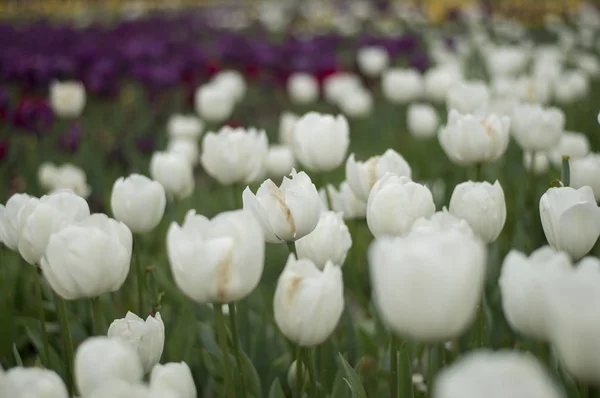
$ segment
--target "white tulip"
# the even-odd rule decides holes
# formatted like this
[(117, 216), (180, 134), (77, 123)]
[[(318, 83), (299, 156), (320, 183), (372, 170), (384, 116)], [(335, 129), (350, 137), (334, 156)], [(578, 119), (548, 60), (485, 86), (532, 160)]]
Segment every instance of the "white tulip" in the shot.
[(524, 168), (530, 172), (533, 166), (533, 172), (537, 175), (541, 175), (547, 172), (550, 166), (550, 161), (547, 153), (543, 152), (534, 152), (532, 156), (532, 152), (523, 152), (523, 160)]
[(570, 187), (550, 188), (540, 199), (539, 205), (541, 222), (548, 243), (557, 250), (565, 251), (575, 260), (581, 258), (591, 250), (600, 235), (600, 209), (596, 203), (593, 191), (588, 185), (576, 190)]
[(390, 59), (388, 52), (384, 47), (376, 46), (367, 46), (359, 49), (357, 53), (357, 58), (356, 58), (358, 66), (361, 72), (367, 76), (371, 77), (375, 77), (381, 74), (387, 67), (389, 65)]
[(60, 376), (51, 370), (33, 367), (28, 368), (20, 367), (15, 367), (7, 371), (6, 376), (9, 382), (11, 382), (19, 393), (16, 396), (2, 395), (3, 397), (12, 398), (68, 398), (69, 396), (66, 386)]
[(85, 106), (86, 98), (85, 86), (81, 82), (75, 81), (67, 81), (63, 82), (55, 81), (51, 83), (49, 90), (50, 104), (54, 113), (61, 118), (76, 118), (80, 116)]
[(563, 252), (558, 252), (547, 245), (536, 250), (528, 257), (522, 253), (512, 249), (504, 260), (500, 277), (498, 282), (502, 293), (502, 307), (506, 318), (512, 329), (526, 336), (547, 341), (549, 337), (548, 328), (548, 305), (544, 295), (546, 286), (551, 278), (571, 268), (571, 262), (567, 254)]
[(512, 46), (498, 46), (488, 51), (485, 58), (487, 67), (490, 71), (492, 76), (515, 76), (522, 72), (529, 60), (529, 54), (524, 47)]
[(199, 138), (204, 128), (204, 124), (198, 117), (191, 115), (186, 115), (174, 114), (169, 119), (167, 125), (167, 130), (170, 138), (177, 139), (177, 138), (195, 140)]
[(319, 221), (314, 230), (309, 234), (295, 242), (295, 245), (299, 259), (306, 258), (312, 261), (319, 269), (323, 269), (326, 263), (330, 262), (336, 265), (342, 266), (349, 250), (352, 245), (352, 238), (348, 228), (344, 222), (342, 214), (331, 211), (325, 211), (321, 213)]
[(370, 230), (375, 237), (390, 235), (395, 236), (401, 236), (409, 233), (414, 222), (421, 217), (430, 217), (435, 211), (435, 204), (430, 190), (423, 185), (413, 182), (409, 178), (390, 173), (386, 173), (381, 179), (376, 182), (372, 189), (367, 202), (367, 223)]
[(414, 222), (411, 229), (411, 234), (426, 234), (439, 231), (444, 231), (455, 230), (471, 237), (475, 236), (473, 231), (466, 221), (455, 216), (444, 207), (443, 210), (435, 213), (429, 218), (422, 217)]
[(382, 156), (374, 156), (363, 162), (355, 160), (355, 156), (353, 152), (348, 158), (345, 166), (346, 180), (356, 196), (358, 198), (363, 201), (367, 201), (372, 188), (378, 180), (382, 178), (387, 173), (392, 173), (399, 176), (411, 177), (412, 173), (410, 166), (402, 156), (392, 149), (387, 149)]
[(422, 96), (424, 88), (423, 80), (419, 72), (414, 69), (408, 69), (392, 68), (384, 72), (382, 76), (382, 91), (385, 98), (389, 101), (395, 104), (407, 104), (418, 99)]
[(7, 202), (5, 206), (0, 205), (0, 242), (4, 243), (5, 246), (12, 250), (17, 250), (19, 241), (19, 232), (18, 215), (20, 210), (32, 197), (27, 194), (16, 193), (12, 195)]
[(596, 153), (591, 153), (583, 158), (570, 160), (570, 186), (577, 189), (581, 188), (586, 185), (591, 187), (594, 193), (595, 198), (597, 202), (600, 201), (600, 154)]
[(270, 243), (278, 243), (291, 242), (301, 238), (313, 231), (318, 222), (321, 209), (321, 201), (319, 193), (308, 175), (303, 172), (298, 173), (293, 169), (290, 178), (284, 177), (282, 183), (279, 187), (269, 179), (262, 183), (254, 196), (248, 186), (243, 193), (243, 207), (253, 213), (262, 226), (265, 240)]
[(301, 346), (310, 347), (323, 343), (333, 332), (342, 314), (344, 306), (343, 285), (341, 268), (328, 262), (322, 271), (317, 268), (314, 263), (307, 259), (296, 260), (294, 255), (290, 254), (284, 269), (278, 280), (273, 300), (275, 321), (280, 330), (288, 339)]
[(293, 103), (302, 104), (307, 104), (315, 102), (318, 98), (319, 94), (319, 85), (317, 80), (312, 75), (305, 73), (294, 73), (289, 78), (287, 82), (287, 92)]
[(427, 98), (438, 103), (445, 102), (451, 88), (458, 82), (462, 81), (462, 75), (459, 69), (457, 68), (446, 66), (438, 66), (428, 70), (424, 76), (424, 87)]
[(291, 147), (293, 143), (294, 127), (299, 118), (298, 116), (290, 112), (284, 112), (280, 115), (278, 135), (279, 139), (279, 143), (286, 146)]
[(274, 178), (281, 178), (290, 174), (291, 170), (295, 167), (295, 159), (292, 151), (289, 147), (281, 145), (271, 145), (267, 153), (266, 164), (267, 174)]
[(466, 220), (475, 233), (486, 243), (490, 243), (496, 240), (503, 228), (506, 220), (506, 205), (504, 193), (502, 187), (497, 180), (493, 185), (487, 182), (478, 182), (468, 181), (457, 185), (454, 189), (450, 200), (449, 211), (456, 216)]
[(210, 83), (198, 88), (195, 94), (195, 107), (197, 112), (203, 119), (212, 123), (217, 123), (222, 122), (231, 116), (235, 105), (235, 98), (224, 87)]
[(579, 69), (585, 73), (588, 77), (593, 78), (597, 78), (600, 74), (600, 61), (597, 56), (591, 53), (583, 53), (578, 56), (576, 62)]
[(232, 128), (224, 125), (217, 133), (209, 132), (203, 137), (202, 152), (200, 158), (203, 166), (208, 174), (222, 184), (227, 185), (235, 183), (248, 183), (256, 181), (262, 174), (264, 170), (266, 157), (268, 152), (268, 141), (265, 131), (252, 128)]
[(80, 394), (84, 397), (88, 396), (98, 389), (102, 390), (107, 382), (114, 380), (119, 380), (134, 384), (141, 382), (143, 375), (143, 369), (139, 358), (134, 348), (127, 344), (119, 340), (101, 336), (97, 336), (86, 339), (78, 348), (75, 357), (75, 383)]
[(18, 249), (22, 257), (30, 264), (37, 264), (44, 254), (52, 234), (60, 230), (71, 223), (83, 220), (90, 215), (89, 207), (86, 201), (71, 191), (59, 191), (42, 197), (41, 199), (31, 198), (21, 207), (18, 213), (17, 220), (19, 230)]
[[(117, 379), (112, 379), (102, 384), (102, 386), (95, 389), (91, 394), (86, 396), (85, 398), (150, 398), (150, 397), (154, 398), (146, 386), (140, 383), (131, 383)], [(166, 395), (165, 398), (177, 398)]]
[(191, 139), (183, 138), (178, 138), (174, 139), (170, 139), (168, 143), (166, 151), (177, 155), (185, 159), (191, 166), (195, 166), (198, 164), (199, 158), (198, 159), (199, 151), (198, 144), (195, 140)]
[(326, 78), (323, 82), (323, 90), (325, 99), (332, 104), (337, 105), (342, 98), (350, 92), (353, 92), (362, 87), (360, 79), (355, 75), (347, 73), (336, 73)]
[(340, 185), (338, 190), (333, 186), (328, 184), (326, 188), (331, 202), (331, 207), (333, 211), (342, 213), (344, 219), (348, 220), (365, 218), (366, 214), (367, 202), (359, 199), (358, 198), (353, 191), (347, 181), (343, 181)]
[(8, 397), (21, 398), (20, 393), (20, 388), (10, 379), (9, 379), (7, 374), (0, 365), (0, 396), (4, 397)]
[(241, 101), (245, 95), (247, 90), (247, 85), (245, 80), (243, 76), (240, 72), (233, 70), (226, 70), (220, 72), (212, 78), (212, 83), (226, 92), (237, 102)]
[(348, 122), (344, 116), (340, 115), (336, 116), (313, 112), (309, 112), (300, 118), (295, 124), (294, 128), (292, 148), (299, 163), (311, 171), (330, 171), (338, 167), (344, 160), (350, 142)]
[(149, 315), (145, 321), (132, 312), (127, 312), (125, 318), (114, 320), (109, 327), (107, 335), (110, 338), (118, 338), (135, 348), (139, 356), (145, 373), (149, 373), (155, 365), (159, 362), (163, 352), (165, 336), (165, 327), (159, 312), (153, 317)]
[(579, 101), (587, 97), (590, 87), (589, 79), (586, 74), (578, 70), (573, 70), (562, 73), (554, 82), (554, 97), (559, 104), (570, 104), (576, 101)]
[(461, 165), (469, 165), (493, 162), (501, 157), (508, 147), (509, 139), (510, 118), (505, 116), (499, 117), (492, 114), (483, 119), (469, 114), (461, 114), (455, 110), (450, 110), (448, 123), (440, 128), (438, 137), (443, 150), (452, 162)]
[(533, 76), (529, 77), (528, 76), (517, 79), (515, 87), (517, 97), (524, 102), (533, 103), (546, 104), (550, 101), (552, 93), (552, 88), (551, 81)]
[(368, 256), (374, 303), (383, 322), (396, 334), (425, 342), (443, 341), (457, 337), (466, 330), (475, 318), (484, 283), (486, 268), (486, 249), (481, 241), (456, 230), (434, 231), (427, 234), (412, 234), (404, 238), (377, 238), (369, 249)]
[(547, 108), (543, 108), (539, 105), (534, 105), (524, 104), (515, 108), (511, 119), (511, 131), (518, 144), (526, 151), (548, 151), (558, 144), (564, 129), (565, 119), (564, 113), (560, 109), (551, 107)]
[(562, 398), (563, 395), (545, 369), (532, 354), (506, 350), (493, 352), (486, 350), (480, 350), (463, 356), (454, 364), (442, 370), (434, 383), (433, 398), (514, 398), (518, 397), (537, 398)]
[(360, 88), (348, 93), (340, 99), (339, 106), (342, 112), (350, 118), (361, 118), (371, 115), (373, 108), (373, 98), (371, 94), (367, 89)]
[(197, 398), (197, 391), (189, 366), (184, 362), (175, 363), (174, 361), (163, 365), (157, 364), (153, 369), (150, 376), (150, 383), (151, 389), (161, 388), (173, 390), (177, 392), (179, 398)]
[(54, 181), (57, 171), (57, 167), (54, 163), (50, 162), (44, 162), (38, 167), (37, 176), (38, 181), (41, 187), (47, 190), (52, 190), (54, 186)]
[(109, 218), (103, 214), (94, 214), (51, 235), (43, 258), (40, 263), (41, 269), (50, 286), (62, 297), (68, 300), (73, 300), (83, 298), (92, 298), (103, 294), (117, 291), (123, 284), (129, 272), (133, 242), (132, 233), (125, 224)]
[(455, 110), (462, 114), (471, 113), (476, 113), (477, 111), (486, 110), (490, 99), (489, 89), (485, 83), (480, 81), (465, 81), (455, 85), (447, 92), (446, 103), (448, 110)]
[(439, 118), (435, 108), (427, 104), (412, 103), (407, 110), (407, 123), (409, 131), (414, 137), (421, 138), (430, 138), (435, 136), (439, 126)]
[(168, 152), (155, 152), (152, 157), (150, 163), (150, 176), (161, 184), (167, 193), (179, 199), (185, 199), (193, 194), (195, 183), (192, 166), (186, 159), (176, 154)]
[(549, 152), (549, 159), (555, 167), (560, 167), (562, 163), (562, 158), (564, 155), (569, 156), (571, 160), (584, 158), (590, 151), (590, 143), (586, 135), (576, 132), (571, 132), (565, 131), (561, 136), (559, 143)]
[(123, 176), (116, 180), (113, 186), (111, 197), (111, 207), (114, 218), (126, 224), (133, 233), (146, 233), (151, 231), (158, 226), (164, 214), (166, 203), (166, 194), (163, 186), (159, 183), (145, 176), (138, 174), (132, 174), (125, 178)]
[[(289, 387), (293, 390), (296, 388), (297, 372), (297, 362), (295, 359), (291, 364), (288, 370), (287, 375), (287, 382)], [(300, 372), (303, 386), (308, 380), (308, 371), (304, 363), (300, 362), (301, 370), (300, 368), (301, 374)]]
[(167, 233), (167, 253), (173, 276), (178, 287), (188, 296), (199, 303), (225, 303), (241, 300), (252, 292), (260, 280), (264, 266), (265, 244), (260, 225), (249, 212), (240, 210), (221, 213), (210, 220), (190, 209), (181, 226), (174, 222), (170, 226)]
[(83, 198), (87, 198), (90, 193), (90, 188), (86, 181), (86, 175), (84, 171), (78, 167), (69, 163), (66, 163), (60, 166), (56, 166), (50, 163), (45, 163), (40, 166), (38, 173), (38, 178), (41, 185), (51, 191), (63, 190), (67, 189), (72, 191)]

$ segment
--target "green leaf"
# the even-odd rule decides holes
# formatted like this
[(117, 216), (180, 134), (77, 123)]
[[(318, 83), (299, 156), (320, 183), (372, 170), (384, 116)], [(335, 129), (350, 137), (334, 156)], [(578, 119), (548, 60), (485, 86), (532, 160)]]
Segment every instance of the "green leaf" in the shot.
[(285, 394), (283, 389), (280, 383), (279, 378), (276, 378), (272, 384), (269, 390), (268, 398), (285, 398)]
[(409, 351), (409, 344), (405, 340), (400, 346), (398, 358), (398, 381), (399, 389), (398, 387), (399, 396), (403, 398), (412, 398), (414, 395), (412, 380), (412, 369), (410, 356)]
[(244, 378), (248, 392), (256, 397), (262, 397), (262, 390), (260, 378), (258, 373), (252, 362), (245, 352), (240, 350), (243, 369), (242, 370), (244, 373)]
[(223, 373), (224, 367), (221, 359), (222, 358), (207, 350), (203, 349), (201, 352), (201, 356), (204, 364), (211, 375), (216, 378), (218, 377), (221, 381), (223, 378)]
[[(61, 377), (61, 378), (65, 379), (65, 365), (59, 354), (51, 344), (49, 347), (49, 367), (53, 370), (57, 372)], [(37, 352), (43, 352), (43, 343), (40, 334), (39, 328), (33, 328), (29, 326), (25, 326), (25, 330), (28, 337), (36, 348)]]
[(13, 344), (13, 354), (16, 364), (21, 367), (23, 366), (23, 361), (21, 357), (15, 344)]
[(331, 396), (330, 398), (347, 398), (347, 385), (344, 380), (343, 373), (345, 372), (341, 369), (339, 369), (335, 376)]
[(341, 353), (337, 354), (339, 359), (346, 376), (345, 381), (350, 389), (352, 393), (352, 398), (366, 398), (367, 396), (363, 386), (358, 375), (355, 370), (351, 367)]

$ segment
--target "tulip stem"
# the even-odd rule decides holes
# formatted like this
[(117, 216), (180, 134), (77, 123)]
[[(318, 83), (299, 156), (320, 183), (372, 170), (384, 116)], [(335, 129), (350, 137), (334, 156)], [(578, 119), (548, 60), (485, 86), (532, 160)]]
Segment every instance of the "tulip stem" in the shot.
[(398, 388), (398, 340), (393, 334), (390, 337), (389, 351), (390, 349), (390, 398), (398, 398), (399, 389)]
[(54, 297), (56, 308), (58, 314), (64, 352), (65, 363), (66, 373), (65, 371), (66, 379), (66, 384), (71, 397), (74, 392), (73, 384), (74, 356), (73, 344), (68, 320), (66, 304), (63, 298), (56, 293), (55, 292)]
[(42, 282), (40, 274), (41, 270), (38, 266), (34, 266), (35, 282), (35, 291), (41, 332), (43, 347), (43, 362), (45, 366), (49, 367), (49, 341), (48, 334), (46, 329), (46, 325), (45, 312), (43, 306), (42, 286)]
[(99, 336), (104, 335), (103, 318), (101, 310), (99, 307), (100, 301), (100, 297), (94, 297), (90, 299), (92, 313), (93, 327), (93, 331), (94, 335)]
[(302, 348), (299, 344), (296, 350), (296, 369), (295, 367), (296, 378), (295, 383), (296, 391), (295, 398), (302, 398), (303, 388), (303, 371), (302, 366), (303, 368), (302, 355)]
[(133, 246), (134, 248), (134, 254), (136, 265), (137, 287), (138, 312), (139, 316), (143, 317), (145, 313), (144, 308), (144, 271), (141, 259), (140, 240), (139, 236), (134, 242)]
[(234, 303), (229, 303), (228, 306), (229, 310), (229, 314), (231, 325), (231, 329), (233, 344), (234, 352), (235, 350), (236, 363), (241, 384), (243, 391), (247, 391), (246, 386), (243, 368), (242, 355), (242, 351), (240, 347), (239, 339), (238, 335), (236, 319), (236, 307)]
[(561, 178), (563, 185), (563, 186), (568, 187), (570, 186), (570, 158), (568, 155), (564, 155), (563, 157), (562, 155), (562, 167)]
[(583, 383), (582, 382), (579, 386), (579, 392), (580, 398), (590, 398), (589, 390), (589, 386), (587, 384)]
[(225, 320), (222, 309), (222, 305), (216, 302), (213, 306), (215, 317), (215, 326), (217, 330), (218, 340), (222, 354), (224, 366), (224, 378), (225, 388), (227, 392), (227, 396), (231, 398), (235, 397), (233, 386), (231, 372), (232, 367), (231, 365), (228, 347), (227, 334)]
[(307, 348), (305, 351), (308, 371), (308, 375), (310, 379), (311, 384), (312, 396), (317, 396), (318, 392), (315, 374), (314, 350), (313, 348)]
[(483, 165), (480, 163), (479, 163), (475, 165), (475, 182), (481, 182), (482, 178)]
[(287, 242), (287, 245), (289, 253), (294, 254), (297, 260), (297, 254), (296, 249), (295, 242)]

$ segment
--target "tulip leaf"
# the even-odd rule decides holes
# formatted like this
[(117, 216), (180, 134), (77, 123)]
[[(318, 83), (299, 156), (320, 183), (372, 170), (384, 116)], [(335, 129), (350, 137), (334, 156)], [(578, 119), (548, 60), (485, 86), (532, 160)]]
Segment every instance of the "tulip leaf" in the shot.
[(252, 362), (245, 352), (240, 350), (242, 363), (243, 371), (246, 384), (246, 388), (248, 388), (248, 392), (258, 398), (262, 396), (262, 390), (260, 378), (258, 373)]
[(352, 393), (352, 398), (366, 398), (367, 396), (363, 386), (358, 375), (354, 369), (350, 365), (346, 360), (340, 352), (338, 356), (341, 366), (345, 373), (346, 377), (344, 380), (350, 389)]
[(23, 361), (17, 348), (16, 344), (13, 344), (13, 354), (15, 362), (19, 367), (23, 367)]
[(342, 369), (339, 369), (335, 376), (331, 395), (330, 398), (347, 398), (347, 384), (346, 384), (343, 376), (344, 372)]
[(221, 380), (223, 379), (223, 365), (220, 357), (211, 352), (207, 350), (201, 350), (201, 355), (203, 362), (206, 367), (208, 371), (212, 376)]
[[(55, 349), (51, 344), (49, 347), (49, 354), (48, 363), (44, 364), (46, 366), (56, 371), (63, 379), (65, 378), (64, 369), (64, 363), (59, 353)], [(41, 336), (40, 337), (41, 333), (39, 329), (39, 325), (29, 325), (25, 326), (25, 330), (28, 337), (36, 349), (38, 353), (43, 353), (44, 348)]]
[(269, 393), (268, 398), (285, 398), (285, 394), (283, 389), (279, 380), (279, 378), (276, 378), (272, 384), (269, 390)]

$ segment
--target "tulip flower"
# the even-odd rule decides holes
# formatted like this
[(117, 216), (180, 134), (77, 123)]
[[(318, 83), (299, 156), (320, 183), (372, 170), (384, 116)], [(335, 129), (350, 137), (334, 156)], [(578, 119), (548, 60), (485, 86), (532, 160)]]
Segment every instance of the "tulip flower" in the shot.
[(292, 151), (289, 147), (281, 145), (271, 145), (267, 154), (266, 163), (267, 174), (271, 177), (278, 179), (290, 174), (291, 170), (295, 167), (295, 159)]
[(166, 152), (175, 154), (178, 156), (183, 158), (193, 167), (197, 165), (199, 161), (198, 157), (199, 153), (198, 143), (194, 139), (180, 138), (170, 139), (167, 146)]
[(86, 175), (84, 171), (76, 166), (69, 163), (58, 166), (48, 162), (49, 163), (43, 163), (38, 170), (38, 178), (40, 185), (50, 191), (65, 190), (71, 190), (76, 194), (84, 198), (88, 197), (90, 193), (90, 187), (86, 181)]
[(423, 81), (425, 96), (429, 99), (437, 103), (441, 103), (445, 101), (451, 88), (458, 82), (462, 80), (460, 69), (449, 66), (437, 66), (429, 69), (423, 76)]
[(559, 143), (549, 152), (549, 159), (555, 167), (560, 167), (562, 163), (562, 156), (569, 156), (571, 160), (580, 159), (586, 156), (590, 151), (590, 143), (586, 135), (576, 132), (565, 131), (561, 136)]
[(333, 186), (329, 184), (327, 186), (327, 192), (331, 201), (331, 207), (333, 211), (342, 213), (344, 219), (349, 220), (354, 219), (365, 218), (366, 216), (367, 202), (359, 199), (351, 188), (347, 181), (343, 181), (340, 185), (338, 190)]
[(471, 237), (475, 236), (473, 231), (466, 221), (455, 216), (444, 207), (443, 210), (435, 213), (429, 218), (422, 217), (414, 222), (411, 228), (411, 234), (426, 234), (439, 231), (444, 231), (455, 230)]
[(186, 159), (176, 154), (167, 152), (155, 152), (152, 157), (150, 163), (150, 176), (161, 184), (167, 193), (179, 199), (184, 199), (188, 197), (193, 193), (195, 184), (192, 166)]
[(549, 151), (559, 143), (564, 129), (565, 121), (564, 113), (560, 109), (551, 107), (547, 108), (543, 108), (539, 105), (522, 104), (514, 109), (511, 119), (511, 129), (513, 137), (522, 148), (527, 151)]
[(539, 205), (541, 222), (548, 243), (557, 250), (565, 251), (575, 260), (581, 258), (591, 250), (600, 235), (600, 209), (596, 203), (593, 191), (588, 185), (576, 190), (570, 187), (550, 188), (540, 199)]
[(454, 110), (462, 114), (472, 114), (486, 109), (488, 105), (490, 97), (489, 89), (485, 83), (480, 81), (465, 81), (452, 86), (448, 92), (446, 98), (447, 110)]
[(534, 152), (532, 155), (532, 152), (523, 152), (523, 164), (525, 169), (538, 175), (542, 175), (547, 172), (550, 166), (550, 162), (547, 153), (541, 152)]
[(389, 101), (395, 104), (407, 104), (420, 98), (423, 93), (423, 81), (419, 71), (412, 69), (407, 69), (393, 68), (386, 71), (382, 74), (382, 91), (385, 98)]
[[(84, 398), (108, 398), (106, 397), (115, 398), (155, 398), (157, 395), (152, 395), (148, 388), (144, 384), (138, 383), (131, 383), (118, 379), (112, 379), (105, 382), (102, 386), (97, 388), (89, 395)], [(176, 398), (176, 394), (175, 396), (168, 395), (170, 391), (162, 391), (165, 393), (164, 398)]]
[(174, 114), (169, 119), (167, 125), (167, 130), (169, 137), (175, 139), (179, 138), (184, 139), (197, 140), (200, 136), (204, 128), (204, 124), (198, 117), (191, 115), (186, 115)]
[(197, 394), (196, 387), (189, 366), (184, 362), (175, 363), (175, 362), (164, 364), (157, 364), (153, 369), (150, 376), (150, 386), (153, 390), (158, 388), (167, 389), (177, 392), (179, 398), (196, 398)]
[(252, 292), (259, 282), (263, 271), (265, 246), (260, 224), (248, 212), (240, 210), (222, 213), (210, 220), (201, 215), (197, 215), (195, 210), (189, 210), (181, 226), (174, 222), (170, 226), (167, 233), (167, 253), (175, 283), (187, 296), (200, 303), (227, 303), (243, 299)]
[(581, 188), (587, 185), (591, 187), (594, 193), (594, 196), (597, 202), (600, 201), (600, 154), (596, 153), (592, 153), (580, 159), (570, 159), (570, 186), (577, 189)]
[(203, 120), (213, 123), (218, 123), (223, 121), (230, 117), (235, 105), (235, 99), (230, 92), (223, 87), (210, 83), (203, 86), (199, 87), (195, 94), (195, 104), (196, 110)]
[(309, 259), (296, 259), (294, 255), (290, 254), (284, 269), (278, 280), (273, 302), (275, 322), (283, 334), (294, 343), (304, 347), (311, 347), (323, 343), (331, 334), (335, 328), (342, 314), (344, 306), (343, 283), (341, 269), (329, 261), (321, 272)]
[(432, 397), (437, 398), (478, 398), (483, 397), (494, 398), (517, 397), (540, 398), (562, 398), (563, 394), (551, 377), (547, 373), (544, 367), (534, 356), (523, 352), (506, 350), (493, 352), (486, 350), (480, 350), (466, 355), (451, 366), (441, 371), (435, 382)]
[(85, 106), (86, 100), (86, 94), (84, 85), (80, 82), (74, 81), (61, 82), (55, 81), (50, 86), (50, 103), (53, 111), (58, 117), (65, 118), (76, 118), (80, 116)]
[(279, 128), (278, 135), (279, 143), (286, 146), (291, 147), (293, 143), (294, 126), (299, 118), (298, 116), (290, 112), (284, 112), (280, 115), (279, 124)]
[(425, 104), (415, 104), (410, 105), (407, 112), (407, 123), (409, 131), (415, 138), (430, 138), (435, 136), (439, 126), (439, 118), (437, 113), (431, 105)]
[(309, 112), (303, 116), (295, 123), (294, 128), (292, 148), (299, 163), (311, 171), (330, 171), (338, 167), (344, 160), (350, 142), (349, 137), (349, 128), (348, 123), (345, 117), (340, 115), (336, 116), (321, 114), (314, 112)]
[(247, 85), (245, 80), (243, 76), (240, 72), (233, 70), (226, 70), (220, 72), (212, 78), (211, 84), (212, 84), (226, 92), (237, 102), (241, 101), (245, 95), (247, 90)]
[(343, 221), (342, 214), (330, 211), (326, 211), (321, 213), (319, 221), (314, 230), (309, 234), (295, 242), (296, 249), (299, 259), (306, 258), (312, 261), (319, 269), (323, 269), (327, 261), (337, 265), (343, 265), (349, 250), (352, 245), (352, 239), (348, 228)]
[(318, 191), (307, 174), (303, 172), (298, 173), (293, 169), (290, 178), (284, 177), (282, 183), (279, 188), (269, 179), (262, 183), (254, 196), (248, 186), (243, 193), (243, 208), (249, 210), (261, 224), (265, 240), (270, 243), (277, 243), (292, 242), (305, 236), (312, 232), (318, 223), (321, 207), (321, 201)]
[[(67, 389), (62, 379), (58, 374), (51, 370), (34, 367), (27, 368), (21, 367), (15, 367), (7, 371), (6, 375), (7, 379), (19, 393), (10, 397), (22, 397), (66, 398), (70, 398)], [(0, 384), (0, 392), (5, 393)], [(1, 395), (8, 398), (10, 395)]]
[(293, 103), (302, 104), (307, 104), (317, 101), (319, 94), (319, 88), (318, 81), (311, 75), (304, 73), (294, 73), (289, 78), (287, 82), (287, 92)]
[(268, 141), (265, 131), (252, 128), (232, 128), (224, 125), (217, 133), (209, 132), (203, 138), (201, 161), (207, 173), (223, 185), (227, 185), (235, 183), (248, 183), (256, 181), (262, 174), (264, 170), (266, 157), (268, 153)]
[(357, 53), (356, 60), (359, 68), (362, 73), (369, 77), (375, 77), (381, 74), (388, 66), (390, 61), (388, 52), (384, 47), (374, 46), (360, 48)]
[(347, 95), (340, 99), (339, 106), (342, 112), (347, 116), (351, 118), (362, 118), (370, 115), (373, 109), (373, 98), (371, 94), (368, 90), (362, 88), (358, 88), (354, 91), (350, 91)]
[(26, 194), (19, 194), (21, 193), (12, 195), (6, 203), (6, 205), (0, 205), (0, 242), (4, 243), (5, 246), (12, 250), (17, 250), (19, 241), (19, 234), (18, 215), (20, 210), (32, 197)]
[(386, 173), (372, 188), (367, 204), (367, 223), (371, 232), (375, 237), (386, 236), (401, 236), (407, 234), (416, 220), (422, 217), (430, 217), (435, 211), (435, 206), (431, 192), (428, 188), (412, 181), (406, 177), (400, 177), (391, 173)]
[(475, 318), (483, 287), (486, 269), (486, 248), (480, 241), (456, 230), (430, 232), (426, 234), (416, 233), (403, 238), (379, 238), (370, 246), (368, 256), (373, 296), (379, 315), (384, 323), (399, 335), (426, 342), (435, 342), (456, 338), (467, 329)]
[(124, 318), (113, 321), (108, 330), (107, 336), (110, 338), (117, 338), (121, 339), (136, 349), (141, 361), (144, 373), (149, 373), (152, 369), (159, 361), (163, 351), (165, 336), (164, 324), (159, 312), (154, 317), (148, 316), (145, 321), (132, 312), (128, 312)]
[(159, 183), (139, 174), (133, 174), (125, 178), (121, 177), (114, 182), (111, 197), (111, 206), (114, 217), (128, 226), (133, 233), (146, 233), (153, 230), (160, 222), (164, 214), (166, 203), (166, 194), (163, 186)]
[(410, 166), (402, 156), (392, 149), (387, 149), (383, 155), (372, 157), (365, 161), (356, 161), (354, 153), (349, 156), (345, 164), (346, 181), (358, 199), (366, 202), (375, 183), (387, 173), (392, 173), (399, 176), (411, 177), (412, 173)]
[(347, 93), (352, 92), (361, 87), (361, 82), (358, 76), (347, 73), (337, 73), (327, 77), (323, 82), (323, 86), (324, 96), (327, 101), (332, 104), (337, 105)]

